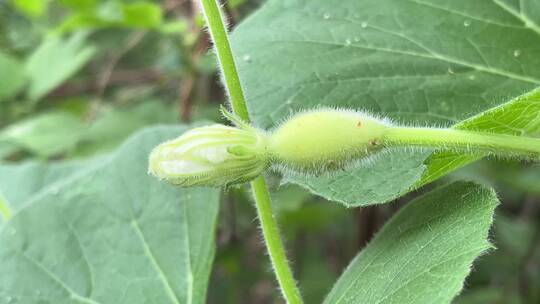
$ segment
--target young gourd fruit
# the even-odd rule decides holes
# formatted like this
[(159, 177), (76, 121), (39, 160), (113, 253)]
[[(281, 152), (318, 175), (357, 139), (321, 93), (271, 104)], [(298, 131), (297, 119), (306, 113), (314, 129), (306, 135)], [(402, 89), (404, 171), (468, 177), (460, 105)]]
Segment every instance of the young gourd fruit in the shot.
[(369, 156), (383, 148), (382, 141), (385, 132), (389, 127), (389, 122), (377, 119), (364, 113), (347, 110), (331, 109), (320, 109), (304, 112), (294, 115), (271, 133), (268, 142), (268, 149), (272, 162), (283, 168), (298, 172), (316, 175), (344, 168), (352, 162), (363, 159)]

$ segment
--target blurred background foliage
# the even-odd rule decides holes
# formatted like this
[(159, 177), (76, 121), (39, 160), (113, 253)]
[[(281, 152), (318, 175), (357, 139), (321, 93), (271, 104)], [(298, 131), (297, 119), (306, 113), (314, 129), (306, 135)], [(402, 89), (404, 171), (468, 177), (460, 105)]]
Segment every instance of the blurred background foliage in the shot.
[[(5, 169), (30, 170), (32, 166), (56, 166), (35, 185), (44, 185), (50, 177), (77, 171), (114, 149), (133, 132), (148, 125), (183, 123), (194, 121), (220, 121), (219, 107), (225, 100), (207, 34), (196, 2), (183, 0), (143, 1), (115, 0), (11, 0), (0, 2), (0, 158)], [(482, 161), (458, 171), (438, 183), (454, 179), (474, 180), (494, 186), (502, 199), (491, 238), (498, 249), (478, 260), (462, 294), (455, 303), (540, 303), (540, 172), (521, 163)], [(411, 199), (421, 194), (421, 190), (399, 199), (394, 203), (360, 209), (347, 209), (314, 196), (296, 186), (280, 186), (278, 177), (272, 177), (275, 208), (306, 303), (320, 302), (344, 268), (390, 216)], [(218, 251), (209, 290), (209, 303), (281, 303), (260, 236), (248, 191), (244, 188), (235, 188), (224, 192), (218, 235)], [(232, 28), (262, 4), (264, 0), (230, 0), (224, 6)], [(13, 187), (32, 187), (14, 173)]]

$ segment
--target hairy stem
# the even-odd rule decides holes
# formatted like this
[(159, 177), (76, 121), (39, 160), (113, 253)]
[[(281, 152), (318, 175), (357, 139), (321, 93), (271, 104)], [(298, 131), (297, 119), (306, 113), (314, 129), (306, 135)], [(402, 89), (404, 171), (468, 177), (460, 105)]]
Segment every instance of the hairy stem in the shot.
[(270, 195), (265, 181), (263, 177), (259, 175), (251, 184), (256, 203), (258, 216), (261, 223), (261, 227), (265, 241), (273, 266), (276, 275), (284, 297), (289, 304), (302, 303), (302, 299), (298, 289), (291, 270), (289, 266), (285, 252), (278, 229), (276, 220), (272, 211)]
[(226, 29), (224, 25), (222, 14), (218, 6), (217, 0), (201, 0), (206, 21), (210, 31), (211, 36), (214, 42), (223, 78), (230, 101), (233, 112), (243, 119), (249, 122), (249, 115), (248, 111), (233, 55), (231, 49)]
[(403, 127), (392, 127), (384, 134), (384, 141), (387, 146), (410, 146), (431, 147), (446, 150), (455, 150), (474, 154), (486, 153), (498, 155), (505, 157), (513, 157), (540, 158), (540, 139), (534, 138), (491, 133), (450, 129), (425, 128)]
[[(259, 176), (251, 184), (259, 220), (261, 224), (262, 232), (269, 255), (280, 287), (286, 301), (291, 304), (303, 303), (286, 256), (284, 248), (274, 215), (271, 206), (270, 196), (266, 182), (263, 176)], [(222, 74), (229, 97), (233, 112), (245, 121), (249, 121), (249, 115), (243, 92), (225, 28), (222, 15), (218, 5), (217, 0), (201, 0), (205, 17), (213, 40), (215, 45), (220, 65), (222, 70)]]

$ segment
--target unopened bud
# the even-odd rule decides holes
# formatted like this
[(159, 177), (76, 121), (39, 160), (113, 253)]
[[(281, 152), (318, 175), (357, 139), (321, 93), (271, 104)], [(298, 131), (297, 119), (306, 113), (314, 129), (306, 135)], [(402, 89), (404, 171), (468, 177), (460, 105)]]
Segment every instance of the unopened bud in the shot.
[(149, 162), (149, 173), (176, 185), (185, 186), (212, 186), (216, 187), (232, 185), (249, 181), (261, 174), (269, 164), (266, 155), (266, 139), (265, 134), (253, 128), (237, 128), (217, 124), (193, 129), (176, 138), (159, 145), (151, 152)]

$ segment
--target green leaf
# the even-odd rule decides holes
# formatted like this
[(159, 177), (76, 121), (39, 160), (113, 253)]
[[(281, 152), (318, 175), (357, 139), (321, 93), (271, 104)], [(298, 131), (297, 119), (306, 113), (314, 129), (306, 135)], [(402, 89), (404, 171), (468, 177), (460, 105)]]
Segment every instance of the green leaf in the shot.
[(99, 0), (59, 0), (60, 4), (77, 11), (85, 11), (93, 9), (99, 4)]
[(161, 9), (157, 4), (143, 1), (122, 5), (123, 21), (126, 26), (145, 28), (153, 28), (159, 26), (162, 22), (162, 13)]
[(86, 39), (86, 34), (78, 33), (66, 38), (62, 38), (58, 36), (48, 36), (42, 43), (30, 56), (27, 60), (26, 67), (26, 71), (30, 79), (30, 86), (28, 92), (28, 97), (32, 100), (39, 100), (82, 68), (92, 57), (95, 53), (95, 48), (87, 44)]
[[(284, 176), (283, 182), (298, 184), (308, 189), (313, 193), (321, 196), (329, 200), (339, 202), (348, 207), (364, 206), (386, 202), (391, 198), (397, 197), (410, 191), (411, 183), (419, 179), (425, 170), (425, 165), (421, 162), (431, 153), (419, 151), (413, 154), (406, 150), (397, 150), (400, 152), (388, 153), (384, 153), (376, 157), (374, 161), (368, 162), (367, 164), (355, 169), (329, 175), (324, 175), (317, 177), (309, 177), (299, 174), (288, 174)], [(406, 155), (409, 157), (402, 157)]]
[(17, 60), (0, 51), (0, 102), (7, 99), (11, 98), (17, 94), (21, 90), (25, 83), (25, 79), (24, 68), (22, 64)]
[(214, 243), (219, 191), (215, 189), (186, 189), (176, 188), (147, 175), (147, 157), (150, 150), (158, 143), (177, 136), (187, 128), (172, 127), (147, 129), (128, 140), (108, 161), (104, 162), (94, 170), (71, 180), (55, 190), (47, 190), (32, 198), (0, 231), (0, 273), (0, 298), (2, 302), (13, 302), (29, 304), (46, 303), (204, 303), (211, 265), (215, 250)]
[(76, 150), (76, 155), (89, 155), (110, 150), (116, 147), (124, 140), (135, 131), (145, 126), (161, 123), (174, 123), (177, 118), (175, 113), (161, 103), (156, 101), (145, 102), (130, 108), (118, 108), (104, 113), (85, 130), (81, 136), (81, 141)]
[(59, 185), (69, 178), (84, 173), (98, 164), (105, 161), (106, 157), (100, 157), (87, 160), (82, 160), (58, 162), (48, 163), (35, 161), (22, 163), (0, 165), (0, 197), (3, 197), (6, 204), (13, 212), (19, 209), (25, 202), (41, 191), (49, 190), (49, 188), (54, 188), (54, 191), (58, 191)]
[(471, 265), (474, 259), (491, 247), (487, 239), (495, 208), (498, 202), (493, 190), (470, 183), (455, 183), (436, 190), (416, 200), (405, 207), (388, 222), (364, 250), (353, 260), (327, 297), (325, 303), (413, 303), (417, 304), (428, 303), (448, 303), (463, 289), (463, 282), (470, 271)]
[(155, 3), (144, 1), (138, 1), (133, 3), (105, 2), (99, 6), (95, 6), (90, 9), (83, 10), (68, 17), (57, 27), (60, 32), (72, 31), (77, 29), (88, 28), (120, 27), (146, 29), (154, 29), (162, 26), (163, 20), (163, 13), (161, 7)]
[[(481, 113), (476, 116), (458, 123), (453, 128), (477, 131), (483, 131), (521, 136), (530, 136), (540, 134), (540, 88), (520, 96), (511, 101), (500, 106)], [(481, 158), (482, 156), (461, 155), (456, 153), (448, 152), (435, 152), (427, 161), (428, 167), (422, 178), (416, 185), (419, 186), (443, 176), (449, 172)]]
[(43, 16), (46, 12), (48, 8), (48, 4), (50, 0), (11, 0), (11, 2), (15, 8), (29, 17), (34, 18)]
[[(520, 10), (515, 1), (503, 0), (490, 1), (390, 0), (340, 1), (339, 5), (325, 0), (271, 0), (237, 28), (232, 37), (232, 42), (251, 113), (259, 127), (270, 128), (297, 110), (322, 106), (353, 108), (372, 112), (405, 124), (449, 126), (466, 119), (472, 119), (458, 127), (505, 132), (511, 129), (526, 135), (530, 127), (524, 123), (532, 117), (538, 127), (538, 107), (526, 99), (538, 100), (535, 92), (504, 105), (504, 112), (496, 109), (508, 100), (540, 85), (540, 57), (536, 56), (536, 45), (540, 44), (540, 19), (531, 1), (523, 1), (525, 6)], [(355, 170), (354, 183), (347, 183), (350, 173), (338, 174), (335, 178), (347, 184), (331, 189), (323, 182), (287, 177), (317, 194), (355, 206), (388, 201), (421, 184), (473, 159), (461, 159), (453, 155), (439, 155), (427, 161), (428, 153), (421, 157), (415, 152), (395, 151), (392, 156), (384, 156), (363, 170)], [(405, 178), (396, 178), (393, 170), (377, 171), (389, 157), (395, 165), (394, 170), (405, 173)], [(387, 182), (383, 187), (367, 188), (374, 176)], [(356, 192), (377, 191), (380, 195), (351, 196), (351, 188)], [(429, 171), (422, 180), (422, 173), (427, 167)], [(501, 120), (504, 128), (496, 125)], [(488, 110), (487, 116), (479, 115)]]
[(65, 112), (57, 111), (31, 117), (11, 125), (0, 131), (0, 141), (4, 141), (16, 145), (21, 149), (26, 150), (36, 155), (43, 157), (50, 157), (73, 149), (80, 137), (84, 129), (82, 122), (76, 117)]
[(15, 144), (3, 141), (0, 140), (0, 161), (6, 158), (15, 153), (19, 150), (17, 146)]

